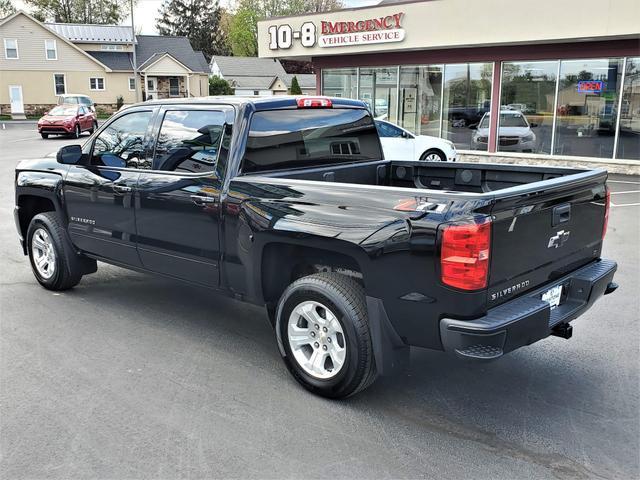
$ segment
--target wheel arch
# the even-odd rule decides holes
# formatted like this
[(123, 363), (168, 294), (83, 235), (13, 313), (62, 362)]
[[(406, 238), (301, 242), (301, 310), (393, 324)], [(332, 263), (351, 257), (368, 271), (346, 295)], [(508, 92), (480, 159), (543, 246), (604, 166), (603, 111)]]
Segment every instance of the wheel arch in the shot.
[(44, 192), (30, 192), (26, 193), (18, 194), (16, 201), (17, 210), (16, 219), (17, 227), (22, 240), (23, 252), (27, 256), (26, 236), (29, 225), (33, 217), (41, 213), (48, 212), (53, 212), (60, 213), (61, 207), (57, 199), (54, 195), (48, 195)]
[(441, 155), (445, 162), (447, 160), (447, 156), (446, 154), (441, 148), (437, 147), (429, 147), (420, 155), (419, 160), (424, 160), (428, 154), (432, 153), (436, 153), (440, 155)]
[(260, 271), (256, 278), (257, 283), (256, 288), (267, 307), (271, 308), (275, 305), (287, 286), (299, 278), (316, 273), (331, 271), (343, 274), (354, 278), (366, 288), (365, 272), (367, 262), (365, 252), (356, 245), (341, 240), (317, 238), (310, 242), (307, 237), (304, 244), (293, 241), (279, 240), (270, 241), (263, 246), (259, 263)]

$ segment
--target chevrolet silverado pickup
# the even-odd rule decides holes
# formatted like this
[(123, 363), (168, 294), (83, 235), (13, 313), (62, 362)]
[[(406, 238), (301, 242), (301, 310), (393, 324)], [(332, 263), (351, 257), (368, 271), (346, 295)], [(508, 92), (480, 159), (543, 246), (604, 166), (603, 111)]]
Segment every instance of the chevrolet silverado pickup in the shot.
[(282, 359), (294, 378), (312, 392), (335, 399), (352, 395), (370, 385), (378, 375), (389, 375), (406, 362), (410, 346), (441, 350), (471, 361), (489, 361), (552, 335), (568, 338), (573, 334), (570, 322), (588, 310), (597, 299), (614, 291), (615, 262), (600, 257), (610, 207), (605, 170), (554, 167), (385, 160), (371, 113), (364, 102), (338, 98), (285, 96), (265, 98), (218, 97), (150, 101), (121, 110), (81, 145), (64, 146), (55, 157), (21, 162), (16, 169), (15, 219), (24, 255), (28, 255), (35, 279), (48, 290), (68, 290), (97, 269), (97, 261), (190, 282), (266, 308)]

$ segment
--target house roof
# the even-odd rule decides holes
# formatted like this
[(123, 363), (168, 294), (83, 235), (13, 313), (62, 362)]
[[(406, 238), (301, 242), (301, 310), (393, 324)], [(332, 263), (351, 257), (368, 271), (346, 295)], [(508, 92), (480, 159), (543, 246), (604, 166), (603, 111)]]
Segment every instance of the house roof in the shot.
[(223, 56), (216, 55), (212, 57), (212, 62), (215, 62), (219, 68), (221, 73), (224, 78), (238, 76), (271, 77), (272, 79), (276, 76), (284, 80), (287, 74), (281, 64), (277, 59), (273, 59), (253, 57), (245, 57)]
[(234, 88), (254, 90), (264, 90), (269, 89), (278, 77), (274, 76), (250, 76), (246, 75), (240, 76), (225, 76), (224, 77)]
[(88, 51), (89, 54), (96, 59), (113, 70), (121, 70), (132, 71), (133, 69), (132, 53), (128, 52), (95, 51)]
[(138, 65), (142, 66), (155, 55), (167, 53), (194, 72), (209, 73), (209, 69), (208, 65), (204, 59), (202, 52), (194, 51), (187, 37), (147, 35), (138, 35), (136, 52)]
[(86, 42), (90, 43), (94, 42), (99, 43), (107, 42), (112, 43), (132, 43), (133, 39), (131, 28), (127, 26), (109, 25), (75, 24), (55, 23), (47, 23), (46, 26), (73, 42), (79, 43)]
[(301, 89), (316, 89), (316, 74), (288, 74), (288, 80), (284, 80), (290, 88), (293, 76), (297, 77), (298, 82)]

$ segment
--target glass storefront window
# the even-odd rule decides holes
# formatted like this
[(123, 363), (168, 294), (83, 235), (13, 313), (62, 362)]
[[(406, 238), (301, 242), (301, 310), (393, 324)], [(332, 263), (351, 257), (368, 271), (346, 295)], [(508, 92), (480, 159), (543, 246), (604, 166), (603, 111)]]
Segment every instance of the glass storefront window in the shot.
[(493, 63), (474, 63), (468, 64), (445, 65), (444, 71), (443, 112), (442, 137), (453, 141), (458, 149), (466, 149), (487, 150), (488, 146), (489, 129), (480, 127), (481, 120), (490, 111)]
[(440, 136), (440, 118), (443, 65), (430, 65), (428, 66), (404, 66), (400, 68), (400, 89), (399, 93), (400, 99), (400, 110), (399, 125), (419, 135)]
[(327, 69), (322, 71), (322, 78), (323, 94), (328, 96), (350, 98), (357, 99), (357, 68), (341, 68), (339, 69)]
[(501, 113), (499, 121), (498, 151), (512, 151), (551, 154), (551, 148), (558, 61), (546, 61), (544, 62), (504, 62), (502, 66), (501, 107)]
[(627, 63), (620, 107), (620, 116), (619, 135), (616, 158), (640, 160), (640, 57), (627, 58)]
[(367, 103), (373, 111), (375, 118), (380, 118), (389, 121), (393, 123), (397, 123), (397, 93), (398, 71), (397, 67), (385, 67), (381, 68), (360, 68), (359, 91), (359, 98)]
[(608, 158), (612, 158), (617, 118), (617, 104), (621, 80), (623, 59), (570, 60), (561, 62), (557, 107), (556, 129), (554, 154)]

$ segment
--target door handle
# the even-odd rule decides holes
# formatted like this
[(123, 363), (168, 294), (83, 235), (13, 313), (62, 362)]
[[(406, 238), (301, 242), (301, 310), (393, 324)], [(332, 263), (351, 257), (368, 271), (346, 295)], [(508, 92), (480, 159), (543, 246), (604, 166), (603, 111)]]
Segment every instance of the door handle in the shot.
[(114, 184), (113, 187), (114, 191), (116, 191), (122, 193), (127, 193), (132, 191), (132, 187), (126, 186), (127, 185), (122, 185)]
[(199, 206), (201, 206), (205, 204), (212, 204), (216, 202), (216, 198), (214, 197), (205, 196), (199, 195), (191, 195), (190, 198), (192, 199), (193, 203)]

